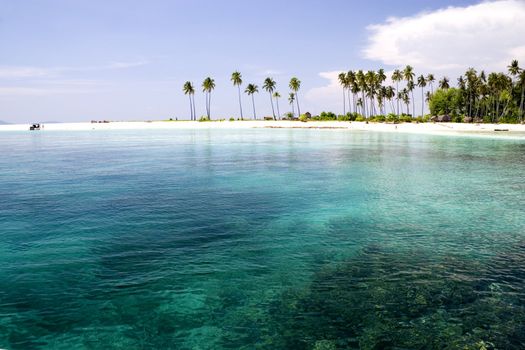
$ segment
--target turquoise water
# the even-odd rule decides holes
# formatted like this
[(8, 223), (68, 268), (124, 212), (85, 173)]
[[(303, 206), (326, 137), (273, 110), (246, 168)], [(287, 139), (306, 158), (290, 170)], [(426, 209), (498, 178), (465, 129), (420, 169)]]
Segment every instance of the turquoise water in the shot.
[(354, 132), (340, 130), (254, 130), (105, 131), (77, 132), (4, 132), (0, 138), (0, 349), (465, 349), (525, 349), (525, 140)]

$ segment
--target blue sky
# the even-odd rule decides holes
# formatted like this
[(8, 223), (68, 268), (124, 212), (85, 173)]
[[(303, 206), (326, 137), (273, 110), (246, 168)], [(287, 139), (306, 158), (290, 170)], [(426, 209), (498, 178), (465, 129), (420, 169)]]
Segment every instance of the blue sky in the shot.
[[(287, 84), (291, 76), (297, 76), (303, 83), (300, 94), (302, 110), (317, 113), (323, 110), (341, 111), (340, 95), (334, 85), (333, 76), (337, 71), (352, 69), (389, 69), (409, 63), (422, 70), (432, 70), (451, 75), (464, 68), (461, 64), (452, 65), (463, 56), (443, 58), (444, 65), (420, 54), (440, 47), (451, 52), (450, 39), (435, 34), (440, 29), (420, 29), (419, 21), (435, 20), (440, 23), (454, 16), (479, 17), (479, 21), (455, 29), (459, 41), (472, 34), (472, 30), (487, 23), (483, 16), (492, 16), (496, 9), (502, 12), (487, 40), (478, 37), (466, 52), (473, 63), (490, 68), (514, 54), (521, 57), (525, 50), (525, 41), (516, 35), (500, 50), (502, 55), (484, 60), (471, 53), (502, 39), (493, 32), (508, 36), (509, 31), (521, 30), (523, 1), (509, 0), (480, 4), (476, 1), (311, 1), (167, 1), (30, 0), (20, 1), (0, 0), (0, 120), (12, 122), (49, 121), (81, 121), (93, 119), (138, 120), (188, 116), (187, 100), (180, 90), (185, 80), (192, 80), (199, 88), (196, 97), (198, 115), (204, 115), (204, 97), (200, 92), (200, 83), (207, 75), (215, 78), (217, 86), (212, 96), (212, 114), (216, 117), (238, 116), (236, 93), (229, 80), (232, 71), (241, 70), (245, 82), (261, 85), (265, 76), (273, 76), (283, 97), (288, 93)], [(261, 91), (255, 99), (259, 115), (271, 114), (268, 97)], [(250, 110), (250, 100), (244, 97), (244, 109)], [(400, 43), (398, 47), (385, 49), (390, 43)], [(403, 37), (388, 37), (398, 32)], [(397, 49), (408, 54), (402, 58)], [(456, 12), (446, 11), (452, 5)], [(412, 37), (409, 44), (401, 44)], [(284, 98), (282, 110), (286, 110)]]

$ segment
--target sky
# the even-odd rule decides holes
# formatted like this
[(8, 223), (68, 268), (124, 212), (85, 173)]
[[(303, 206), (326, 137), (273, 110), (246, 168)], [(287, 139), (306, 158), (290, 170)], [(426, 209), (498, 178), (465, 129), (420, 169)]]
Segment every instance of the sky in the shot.
[[(299, 99), (301, 110), (315, 114), (324, 110), (342, 113), (342, 91), (336, 80), (340, 71), (384, 69), (388, 72), (408, 64), (413, 66), (417, 75), (432, 73), (438, 78), (446, 75), (453, 81), (468, 68), (504, 71), (512, 58), (525, 67), (525, 0), (477, 1), (377, 0), (361, 1), (339, 0), (242, 1), (238, 0), (26, 0), (22, 1), (0, 0), (0, 120), (12, 123), (59, 121), (184, 119), (189, 118), (189, 103), (182, 91), (182, 84), (189, 79), (196, 85), (197, 115), (205, 115), (205, 101), (200, 84), (208, 75), (216, 80), (211, 103), (212, 118), (239, 117), (237, 91), (230, 82), (230, 74), (237, 69), (242, 73), (244, 84), (255, 83), (260, 87), (255, 99), (258, 116), (271, 115), (269, 96), (261, 87), (265, 77), (274, 78), (282, 98), (280, 104), (282, 114), (290, 110), (287, 100), (289, 79), (294, 76), (302, 81)], [(251, 116), (251, 100), (243, 93), (243, 106), (246, 116)], [(416, 92), (416, 109), (420, 110), (419, 98)]]

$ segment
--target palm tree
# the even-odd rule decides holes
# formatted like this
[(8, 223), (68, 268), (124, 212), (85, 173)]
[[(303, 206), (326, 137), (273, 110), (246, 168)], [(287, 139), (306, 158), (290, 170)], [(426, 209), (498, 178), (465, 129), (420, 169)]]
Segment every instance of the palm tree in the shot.
[(242, 77), (241, 73), (237, 71), (236, 71), (232, 73), (231, 77), (231, 81), (232, 81), (234, 86), (237, 86), (238, 90), (238, 98), (239, 102), (240, 114), (241, 120), (243, 120), (243, 114), (241, 97), (241, 93)]
[(422, 75), (421, 74), (418, 78), (417, 83), (419, 87), (421, 87), (422, 108), (421, 106), (422, 113), (421, 115), (423, 118), (424, 114), (424, 102), (425, 104), (424, 95), (424, 88), (426, 87), (427, 83), (425, 77)]
[(521, 94), (519, 106), (520, 122), (524, 121), (523, 120), (523, 109), (525, 90), (525, 75), (524, 70), (519, 67), (519, 64), (517, 60), (513, 60), (509, 66), (508, 67), (509, 72), (513, 77), (518, 78), (517, 82), (517, 86), (521, 86)]
[(447, 90), (449, 88), (450, 88), (449, 82), (449, 78), (445, 76), (439, 82), (439, 88)]
[(426, 80), (430, 86), (431, 90), (432, 95), (433, 93), (433, 84), (435, 80), (435, 78), (433, 74), (428, 74), (426, 78)]
[[(354, 72), (352, 71), (348, 71), (346, 76), (347, 88), (349, 91), (348, 95), (348, 99), (349, 111), (351, 108), (349, 107), (353, 106), (352, 111), (355, 112), (357, 111), (356, 100), (356, 95), (359, 91), (358, 92), (358, 87), (356, 83), (356, 76)], [(350, 91), (352, 94), (352, 101), (350, 101)]]
[(196, 120), (195, 111), (195, 107), (194, 96), (195, 90), (193, 85), (190, 81), (186, 81), (183, 86), (183, 90), (184, 94), (189, 96), (190, 108), (191, 120)]
[(408, 92), (409, 90), (406, 88), (404, 88), (401, 93), (401, 97), (403, 101), (406, 105), (407, 111), (407, 115), (411, 115), (410, 114), (409, 106), (410, 100)]
[(393, 87), (391, 86), (387, 86), (386, 89), (386, 97), (390, 103), (390, 105), (392, 113), (395, 113), (395, 108), (392, 101), (395, 96), (396, 95)]
[(523, 70), (520, 72), (519, 79), (519, 85), (521, 86), (521, 90), (520, 107), (519, 106), (520, 114), (520, 122), (523, 122), (524, 110), (525, 81), (525, 70)]
[(258, 93), (258, 86), (254, 84), (248, 84), (246, 89), (245, 92), (252, 97), (252, 102), (254, 117), (254, 119), (258, 119), (256, 117), (256, 112), (254, 98), (254, 94), (257, 93)]
[(276, 119), (274, 107), (273, 102), (272, 94), (275, 88), (276, 84), (276, 82), (271, 78), (269, 77), (264, 80), (263, 88), (269, 93), (271, 104), (273, 117), (274, 121)]
[(407, 87), (408, 91), (410, 91), (412, 99), (413, 109), (412, 113), (415, 114), (415, 101), (413, 95), (414, 85), (414, 81), (415, 75), (413, 71), (413, 67), (409, 65), (407, 65), (404, 70), (403, 73), (404, 80), (407, 81)]
[(294, 93), (295, 99), (297, 104), (298, 114), (300, 117), (300, 108), (298, 96), (298, 92), (300, 88), (301, 84), (301, 81), (295, 77), (292, 77), (289, 83), (290, 90), (291, 89)]
[(338, 75), (339, 84), (340, 83), (343, 89), (343, 115), (347, 114), (346, 113), (346, 94), (345, 92), (348, 85), (348, 81), (346, 73), (343, 72)]
[(365, 93), (368, 89), (366, 82), (365, 74), (362, 70), (358, 70), (356, 74), (356, 82), (360, 92), (361, 92), (361, 102), (362, 114), (365, 118), (366, 116), (367, 107), (366, 104)]
[(392, 75), (392, 81), (396, 83), (397, 103), (397, 114), (399, 117), (399, 110), (400, 106), (399, 102), (400, 98), (399, 83), (403, 78), (403, 74), (401, 73), (399, 69), (395, 69)]
[(279, 108), (279, 104), (278, 100), (281, 96), (279, 92), (276, 91), (273, 95), (273, 97), (274, 97), (276, 101), (277, 113), (278, 117), (280, 118), (281, 116)]
[(206, 107), (207, 115), (208, 119), (211, 119), (211, 93), (212, 91), (215, 87), (215, 82), (213, 78), (207, 77), (203, 82), (202, 86), (203, 88), (203, 92), (205, 92), (206, 96)]
[(289, 101), (289, 103), (292, 107), (292, 115), (295, 116), (294, 107), (295, 98), (295, 94), (293, 93), (289, 93), (288, 103)]

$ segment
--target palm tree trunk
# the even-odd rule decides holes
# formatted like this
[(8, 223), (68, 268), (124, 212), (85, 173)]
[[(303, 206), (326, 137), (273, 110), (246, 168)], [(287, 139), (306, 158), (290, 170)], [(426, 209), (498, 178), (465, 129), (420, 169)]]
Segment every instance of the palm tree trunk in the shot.
[(210, 90), (209, 97), (209, 102), (208, 100), (209, 105), (208, 109), (209, 113), (208, 117), (211, 121), (211, 92)]
[(240, 84), (236, 86), (238, 86), (238, 95), (240, 111), (241, 120), (243, 120), (243, 114), (241, 98), (241, 93)]
[(192, 103), (191, 94), (188, 94), (189, 98), (190, 110), (190, 118), (192, 121), (194, 117), (193, 114)]
[(278, 117), (280, 118), (281, 116), (279, 106), (278, 99), (276, 96), (276, 104)]
[(209, 93), (207, 91), (205, 94), (206, 111), (206, 115), (209, 119), (209, 113), (208, 98)]
[(291, 103), (292, 109), (292, 113), (293, 117), (295, 117), (295, 113), (294, 104), (293, 102)]
[(256, 117), (256, 113), (254, 100), (254, 96), (252, 93), (252, 103), (254, 116), (254, 120), (258, 119)]
[(346, 114), (346, 101), (345, 88), (343, 88), (343, 114)]
[(196, 117), (195, 100), (195, 97), (193, 93), (192, 96), (193, 110), (194, 120), (197, 120)]
[(298, 94), (296, 90), (296, 97), (295, 95), (296, 99), (297, 106), (298, 112), (298, 116), (300, 117), (301, 115), (300, 111), (300, 107), (298, 98)]
[(272, 93), (270, 92), (269, 94), (271, 103), (272, 111), (273, 119), (276, 120), (275, 112), (274, 108), (273, 101)]
[(416, 116), (415, 115), (415, 101), (413, 91), (412, 89), (411, 93), (412, 99), (412, 103), (413, 109), (412, 111), (414, 115), (412, 117)]
[(397, 97), (396, 95), (397, 103), (397, 113), (398, 117), (400, 115), (399, 112), (400, 107), (399, 98), (399, 84), (400, 83), (396, 82), (396, 93)]
[(424, 115), (424, 89), (422, 86), (421, 90), (422, 102), (422, 106), (421, 108), (422, 112), (421, 117), (425, 116)]
[(525, 82), (522, 82), (521, 85), (521, 92), (520, 109), (520, 122), (523, 122), (523, 100), (525, 97)]

